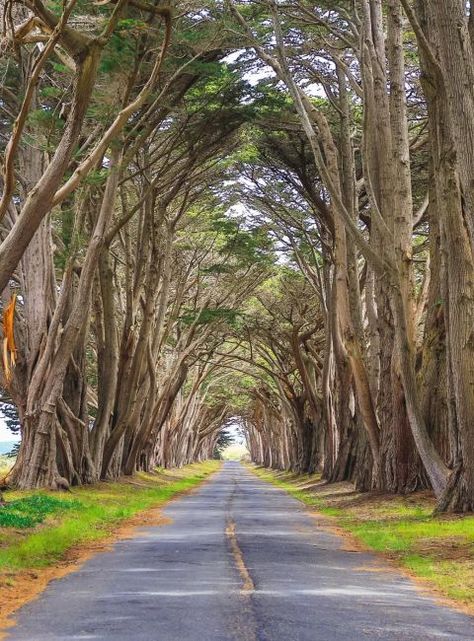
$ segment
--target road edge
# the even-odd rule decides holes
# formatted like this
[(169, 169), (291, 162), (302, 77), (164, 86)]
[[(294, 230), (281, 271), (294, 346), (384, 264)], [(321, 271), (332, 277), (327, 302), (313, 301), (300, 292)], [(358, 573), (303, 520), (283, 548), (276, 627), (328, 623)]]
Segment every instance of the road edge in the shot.
[(64, 557), (59, 560), (56, 565), (30, 570), (21, 570), (14, 574), (14, 584), (12, 592), (7, 596), (3, 590), (0, 614), (0, 641), (5, 641), (8, 637), (9, 630), (16, 625), (15, 615), (21, 608), (40, 597), (51, 582), (58, 580), (78, 570), (89, 560), (97, 555), (111, 550), (117, 542), (130, 539), (138, 535), (137, 528), (150, 527), (159, 527), (172, 523), (172, 519), (162, 514), (163, 510), (171, 503), (198, 490), (212, 479), (215, 474), (222, 470), (222, 463), (191, 487), (179, 490), (167, 499), (130, 517), (124, 519), (105, 536), (99, 540), (92, 543), (74, 546), (65, 551)]
[[(363, 567), (367, 571), (379, 571), (396, 572), (411, 580), (418, 592), (442, 606), (447, 607), (470, 617), (474, 620), (474, 607), (461, 603), (448, 597), (428, 580), (415, 574), (388, 554), (383, 553), (368, 546), (353, 533), (345, 529), (338, 521), (337, 517), (332, 516), (321, 513), (315, 508), (307, 504), (300, 498), (294, 495), (279, 482), (277, 478), (270, 479), (261, 477), (258, 473), (258, 469), (251, 464), (245, 462), (246, 469), (262, 482), (267, 482), (293, 498), (301, 504), (312, 518), (319, 520), (315, 526), (340, 537), (343, 543), (343, 549), (355, 552), (365, 552), (373, 555), (374, 561), (383, 565), (374, 564), (373, 568)], [(268, 472), (276, 472), (268, 468), (261, 468)]]

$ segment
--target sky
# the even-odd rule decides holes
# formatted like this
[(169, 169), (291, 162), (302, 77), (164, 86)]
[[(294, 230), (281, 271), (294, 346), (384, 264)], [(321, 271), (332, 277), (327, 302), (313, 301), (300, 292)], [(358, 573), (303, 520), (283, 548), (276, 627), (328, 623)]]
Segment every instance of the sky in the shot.
[(227, 430), (232, 436), (235, 443), (240, 444), (244, 444), (245, 440), (241, 435), (238, 430), (239, 426), (237, 421), (226, 426)]
[(18, 436), (11, 433), (6, 426), (4, 420), (0, 415), (0, 442), (11, 441), (16, 441), (18, 440)]

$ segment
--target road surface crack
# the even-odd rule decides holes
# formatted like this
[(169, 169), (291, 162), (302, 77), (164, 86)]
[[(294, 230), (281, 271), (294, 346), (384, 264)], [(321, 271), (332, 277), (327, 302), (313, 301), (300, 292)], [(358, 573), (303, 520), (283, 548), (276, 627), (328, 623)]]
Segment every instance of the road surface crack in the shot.
[(227, 522), (227, 526), (225, 532), (230, 544), (236, 566), (240, 574), (242, 581), (241, 594), (252, 594), (255, 590), (255, 586), (248, 569), (246, 566), (242, 551), (238, 543), (236, 535), (236, 524), (230, 517)]
[(259, 626), (257, 620), (253, 598), (257, 591), (254, 582), (246, 565), (243, 553), (240, 547), (237, 537), (236, 525), (232, 513), (234, 509), (234, 502), (238, 494), (238, 485), (235, 477), (233, 480), (233, 487), (229, 493), (227, 505), (225, 525), (225, 537), (228, 543), (232, 556), (235, 568), (239, 573), (241, 582), (240, 591), (240, 604), (233, 617), (232, 636), (236, 641), (260, 641), (260, 637), (258, 633)]

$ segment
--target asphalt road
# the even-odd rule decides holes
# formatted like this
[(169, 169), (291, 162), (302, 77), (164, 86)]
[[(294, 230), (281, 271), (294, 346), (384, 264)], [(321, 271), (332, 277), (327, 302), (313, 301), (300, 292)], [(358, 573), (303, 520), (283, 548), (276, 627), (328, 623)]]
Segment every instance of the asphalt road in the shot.
[(117, 543), (112, 551), (99, 554), (90, 560), (78, 571), (50, 584), (40, 598), (18, 612), (17, 623), (8, 636), (9, 641), (69, 641), (76, 640), (135, 641), (474, 641), (474, 620), (426, 598), (405, 578), (392, 571), (374, 571), (376, 560), (369, 554), (344, 550), (344, 542), (337, 536), (319, 527), (301, 504), (281, 491), (257, 479), (237, 463), (227, 463), (221, 471), (195, 492), (169, 504), (164, 513), (173, 519), (170, 525), (139, 530), (135, 538)]

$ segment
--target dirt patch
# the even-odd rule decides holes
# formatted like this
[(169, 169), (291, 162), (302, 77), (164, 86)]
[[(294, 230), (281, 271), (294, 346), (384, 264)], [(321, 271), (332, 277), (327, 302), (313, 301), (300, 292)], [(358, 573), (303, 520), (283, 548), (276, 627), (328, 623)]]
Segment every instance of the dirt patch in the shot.
[(399, 572), (397, 568), (387, 565), (383, 565), (378, 561), (374, 560), (371, 564), (360, 566), (353, 568), (354, 571), (359, 572), (381, 573), (394, 572)]
[(337, 521), (335, 517), (325, 515), (318, 512), (308, 506), (308, 512), (315, 522), (316, 527), (335, 535), (341, 538), (341, 549), (348, 552), (358, 552), (365, 551), (366, 549), (357, 538), (337, 524)]
[[(328, 500), (328, 505), (342, 508), (350, 514), (357, 516), (357, 520), (370, 520), (376, 518), (398, 519), (401, 516), (397, 513), (390, 515), (392, 506), (405, 506), (408, 508), (416, 507), (420, 509), (424, 509), (430, 512), (434, 511), (436, 505), (436, 501), (432, 492), (424, 491), (422, 492), (417, 492), (412, 495), (404, 496), (389, 494), (379, 492), (363, 493), (354, 492), (343, 495), (341, 494), (338, 501), (334, 501)], [(383, 512), (387, 512), (386, 516)]]
[(474, 544), (466, 542), (464, 538), (454, 538), (448, 539), (422, 538), (418, 540), (414, 546), (414, 550), (420, 554), (429, 554), (429, 556), (448, 561), (458, 561), (471, 563), (474, 568)]

